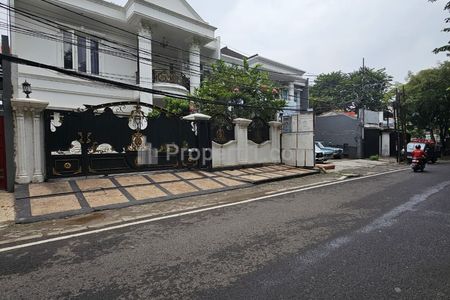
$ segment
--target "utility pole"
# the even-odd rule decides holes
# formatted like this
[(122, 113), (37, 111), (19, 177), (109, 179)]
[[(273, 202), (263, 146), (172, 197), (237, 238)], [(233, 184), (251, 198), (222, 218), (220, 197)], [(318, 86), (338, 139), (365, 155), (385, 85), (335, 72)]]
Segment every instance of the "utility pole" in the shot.
[[(6, 164), (6, 170), (7, 192), (14, 192), (15, 173), (14, 154), (14, 138), (13, 115), (11, 101), (13, 94), (12, 80), (11, 63), (9, 60), (3, 59), (1, 62), (3, 70), (3, 95), (4, 125), (5, 148)], [(9, 40), (8, 36), (2, 35), (2, 54), (10, 54)]]
[(362, 63), (362, 72), (361, 89), (360, 93), (361, 95), (359, 98), (359, 106), (361, 107), (358, 112), (362, 121), (362, 126), (361, 139), (362, 139), (361, 143), (362, 153), (362, 157), (360, 158), (364, 158), (366, 156), (365, 145), (365, 105), (363, 105), (363, 101), (365, 85), (365, 77), (364, 79), (365, 71), (365, 59), (363, 56)]
[[(403, 143), (403, 147), (405, 148), (404, 155), (404, 159), (406, 162), (407, 158), (407, 153), (406, 148), (407, 144), (407, 140), (406, 121), (406, 111), (405, 111), (402, 106), (402, 125)], [(399, 98), (403, 97), (403, 103), (405, 102), (406, 98), (405, 88), (403, 85), (402, 90), (401, 97)]]
[(396, 155), (397, 163), (400, 163), (400, 155), (401, 151), (400, 146), (400, 141), (399, 122), (399, 93), (397, 87), (396, 90), (394, 106), (394, 125), (396, 136), (396, 144), (397, 151)]

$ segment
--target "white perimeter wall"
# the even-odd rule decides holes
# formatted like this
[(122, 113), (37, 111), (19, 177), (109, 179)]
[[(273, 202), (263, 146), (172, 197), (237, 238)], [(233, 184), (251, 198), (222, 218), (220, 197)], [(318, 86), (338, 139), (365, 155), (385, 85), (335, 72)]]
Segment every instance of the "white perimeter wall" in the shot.
[(281, 123), (277, 122), (269, 122), (270, 128), (270, 140), (259, 144), (257, 144), (250, 140), (248, 140), (247, 129), (252, 120), (240, 119), (234, 120), (235, 126), (235, 136), (236, 140), (232, 140), (225, 144), (219, 144), (212, 141), (212, 162), (213, 168), (250, 165), (254, 164), (275, 163), (280, 163), (280, 145)]

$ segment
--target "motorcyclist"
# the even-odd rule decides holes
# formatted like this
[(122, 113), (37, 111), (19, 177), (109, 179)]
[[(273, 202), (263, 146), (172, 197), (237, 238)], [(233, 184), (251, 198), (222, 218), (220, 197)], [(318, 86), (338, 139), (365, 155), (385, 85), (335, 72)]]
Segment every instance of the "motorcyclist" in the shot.
[(421, 149), (421, 145), (417, 145), (416, 144), (415, 149), (412, 153), (412, 159), (416, 159), (420, 161), (422, 163), (424, 163), (426, 158), (426, 153)]

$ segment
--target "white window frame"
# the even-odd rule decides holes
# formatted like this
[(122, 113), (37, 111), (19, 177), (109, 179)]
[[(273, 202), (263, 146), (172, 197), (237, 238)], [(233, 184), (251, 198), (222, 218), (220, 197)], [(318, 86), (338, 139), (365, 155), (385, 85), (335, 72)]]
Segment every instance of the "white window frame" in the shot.
[(99, 50), (98, 53), (99, 74), (92, 74), (98, 76), (102, 74), (103, 59), (104, 57), (100, 54), (101, 41), (97, 39), (91, 38), (82, 34), (77, 34), (76, 30), (67, 30), (61, 29), (61, 36), (63, 41), (62, 45), (59, 50), (60, 55), (59, 56), (60, 66), (64, 69), (64, 32), (68, 32), (72, 34), (72, 69), (69, 70), (78, 71), (78, 37), (83, 35), (86, 39), (86, 74), (91, 74), (91, 68), (92, 68), (91, 61), (91, 41), (94, 40), (98, 43)]

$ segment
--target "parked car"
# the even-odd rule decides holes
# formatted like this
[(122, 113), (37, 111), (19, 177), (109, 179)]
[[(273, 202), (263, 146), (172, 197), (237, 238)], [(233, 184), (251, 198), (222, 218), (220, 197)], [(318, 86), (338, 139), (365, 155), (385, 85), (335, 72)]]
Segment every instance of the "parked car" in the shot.
[(323, 150), (328, 150), (333, 152), (332, 158), (338, 158), (338, 159), (342, 158), (343, 154), (343, 150), (342, 148), (334, 147), (325, 146), (324, 147), (323, 142), (317, 141), (315, 143), (317, 147), (318, 147)]
[(318, 163), (324, 162), (333, 157), (333, 151), (324, 149), (322, 149), (316, 145), (315, 146), (315, 152), (316, 162), (320, 162)]

